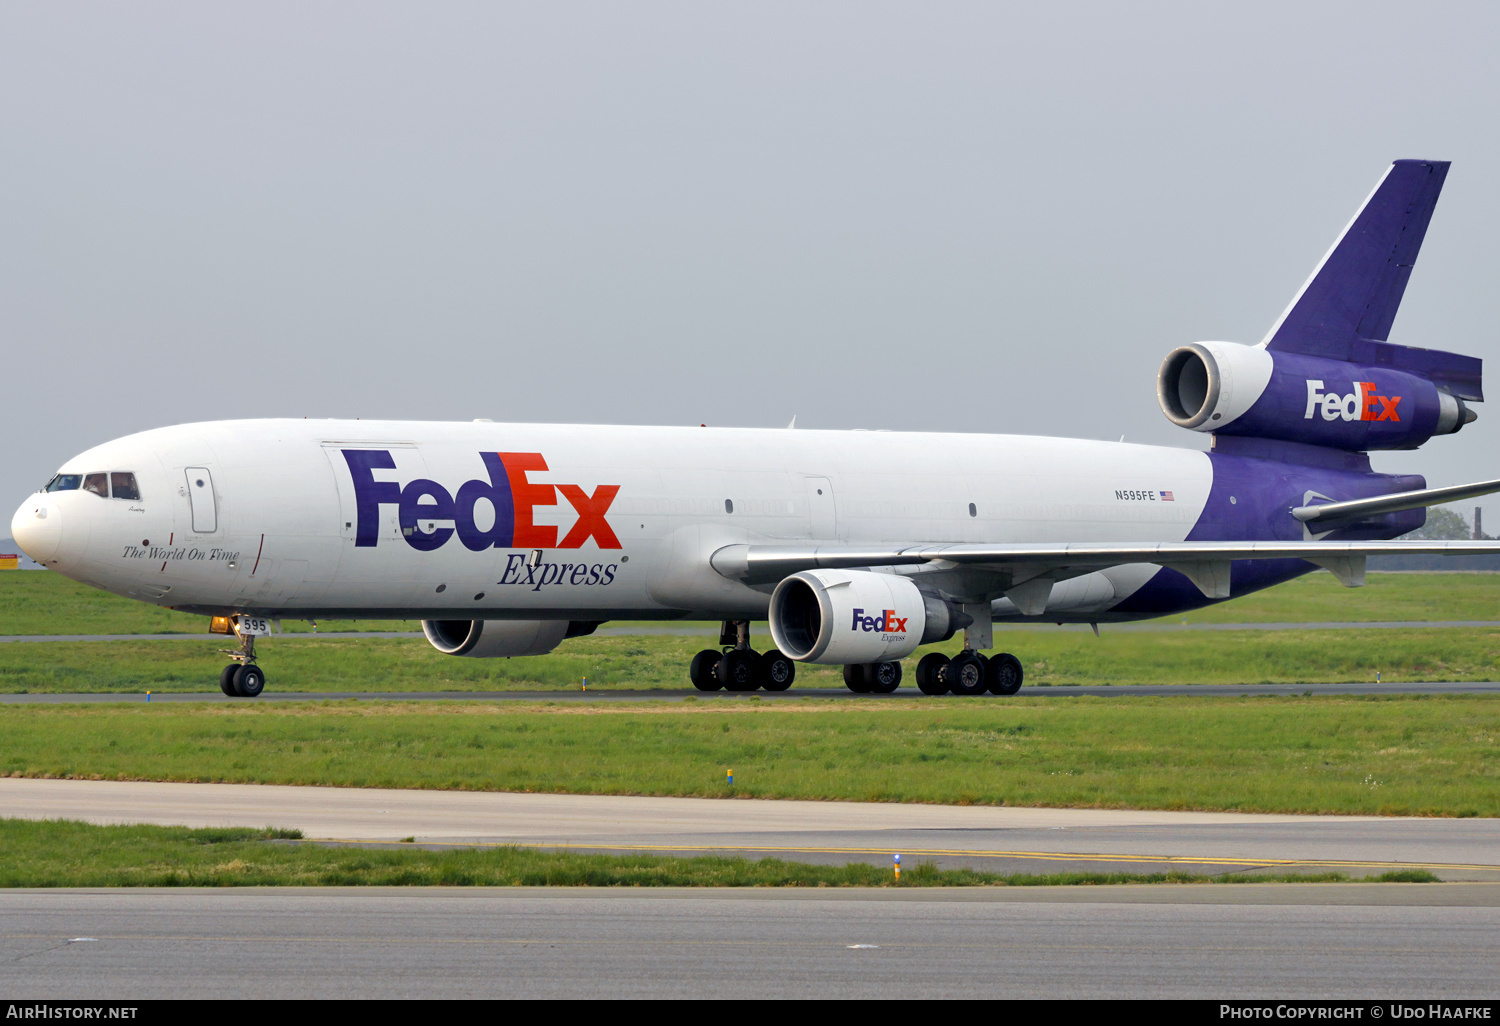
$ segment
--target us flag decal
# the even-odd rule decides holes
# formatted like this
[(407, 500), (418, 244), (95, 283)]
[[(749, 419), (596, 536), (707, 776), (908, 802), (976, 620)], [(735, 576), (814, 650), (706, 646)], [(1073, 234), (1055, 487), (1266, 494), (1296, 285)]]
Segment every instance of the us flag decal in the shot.
[(1173, 491), (1160, 491), (1161, 501), (1174, 501)]

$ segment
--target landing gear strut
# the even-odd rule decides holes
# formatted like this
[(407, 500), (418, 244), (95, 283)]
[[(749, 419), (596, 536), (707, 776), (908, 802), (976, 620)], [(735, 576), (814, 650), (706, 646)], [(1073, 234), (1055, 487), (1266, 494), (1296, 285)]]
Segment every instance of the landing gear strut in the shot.
[(749, 638), (749, 620), (723, 621), (721, 629), (720, 650), (706, 649), (698, 652), (691, 663), (689, 675), (694, 687), (701, 691), (710, 692), (722, 689), (735, 692), (746, 692), (761, 689), (774, 692), (783, 691), (790, 687), (795, 677), (795, 663), (776, 649), (760, 654), (751, 649)]
[(220, 680), (221, 691), (229, 697), (257, 697), (264, 690), (266, 678), (262, 670), (255, 664), (254, 634), (239, 634), (239, 649), (221, 650), (233, 661), (221, 671)]
[(972, 696), (989, 692), (996, 695), (1013, 695), (1020, 690), (1024, 677), (1023, 666), (1016, 657), (1008, 653), (999, 653), (987, 658), (975, 649), (993, 647), (992, 625), (987, 606), (966, 605), (964, 610), (974, 619), (964, 630), (964, 650), (952, 659), (940, 653), (929, 653), (920, 660), (916, 669), (917, 686), (924, 694), (937, 695), (949, 693)]

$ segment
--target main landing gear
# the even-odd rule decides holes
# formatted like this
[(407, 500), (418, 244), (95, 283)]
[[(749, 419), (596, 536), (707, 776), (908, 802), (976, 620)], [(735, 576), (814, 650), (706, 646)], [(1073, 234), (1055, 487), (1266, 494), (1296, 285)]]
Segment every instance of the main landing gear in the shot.
[(1020, 690), (1025, 675), (1020, 661), (1010, 653), (1000, 653), (988, 658), (971, 650), (965, 650), (951, 659), (940, 653), (929, 653), (919, 661), (916, 671), (917, 686), (924, 694), (937, 695), (949, 693), (972, 696), (989, 692), (996, 695), (1013, 695)]
[(240, 648), (231, 650), (223, 650), (233, 661), (221, 671), (220, 680), (221, 691), (228, 697), (258, 697), (264, 689), (267, 680), (263, 672), (254, 662), (254, 635), (244, 634), (239, 637)]
[(699, 652), (691, 662), (690, 678), (695, 688), (706, 693), (723, 689), (733, 692), (748, 692), (760, 689), (773, 692), (783, 691), (790, 687), (795, 678), (795, 662), (775, 649), (762, 654), (754, 652), (749, 646), (749, 621), (724, 621), (721, 629), (720, 650), (706, 649)]

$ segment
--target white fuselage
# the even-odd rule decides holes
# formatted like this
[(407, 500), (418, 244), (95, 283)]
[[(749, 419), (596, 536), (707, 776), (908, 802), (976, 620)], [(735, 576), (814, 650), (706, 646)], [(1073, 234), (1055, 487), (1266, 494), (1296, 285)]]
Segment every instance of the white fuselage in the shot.
[[(12, 529), (27, 553), (63, 574), (113, 592), (184, 610), (312, 617), (541, 618), (765, 617), (769, 589), (746, 586), (714, 572), (708, 556), (726, 544), (813, 541), (856, 543), (1182, 541), (1205, 507), (1214, 475), (1208, 456), (1197, 451), (1045, 437), (878, 432), (366, 421), (254, 420), (186, 425), (142, 432), (88, 450), (64, 464), (62, 474), (132, 473), (139, 499), (106, 497), (78, 488), (40, 493), (18, 511)], [(498, 487), (510, 491), (510, 532), (497, 531)], [(485, 454), (508, 454), (508, 478), (487, 473)], [(395, 464), (367, 469), (363, 505), (354, 461)], [(455, 509), (443, 496), (464, 507), (469, 544), (460, 535)], [(405, 518), (396, 490), (409, 487)]]

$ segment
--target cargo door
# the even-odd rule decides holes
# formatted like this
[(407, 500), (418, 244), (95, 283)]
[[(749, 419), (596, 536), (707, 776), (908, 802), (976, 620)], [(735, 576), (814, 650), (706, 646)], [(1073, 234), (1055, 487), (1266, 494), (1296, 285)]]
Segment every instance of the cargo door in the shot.
[[(338, 534), (351, 544), (356, 540), (360, 526), (358, 517), (359, 509), (346, 453), (368, 453), (382, 457), (373, 461), (378, 468), (372, 471), (375, 480), (400, 483), (427, 476), (426, 465), (415, 445), (408, 442), (362, 441), (323, 442), (323, 448), (332, 469), (339, 499)], [(398, 507), (394, 504), (383, 504), (365, 511), (375, 518), (373, 524), (364, 525), (367, 532), (373, 530), (376, 544), (382, 546), (398, 541), (402, 538)]]
[(204, 467), (189, 467), (185, 469), (186, 486), (191, 508), (193, 531), (199, 533), (211, 533), (217, 531), (217, 500), (210, 471)]

